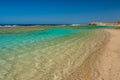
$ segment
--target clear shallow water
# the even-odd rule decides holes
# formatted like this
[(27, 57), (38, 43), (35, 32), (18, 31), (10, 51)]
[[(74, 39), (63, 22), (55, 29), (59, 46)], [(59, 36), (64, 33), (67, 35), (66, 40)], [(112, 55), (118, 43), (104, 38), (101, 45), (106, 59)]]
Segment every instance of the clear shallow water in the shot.
[(63, 28), (65, 29), (59, 28), (51, 28), (53, 29), (49, 29), (42, 31), (33, 32), (21, 34), (0, 34), (0, 79), (5, 80), (11, 80), (15, 79), (22, 80), (58, 80), (65, 79), (66, 76), (69, 76), (73, 69), (79, 66), (85, 58), (95, 51), (101, 46), (104, 39), (105, 38), (104, 33), (103, 33), (98, 28), (85, 28), (81, 29)]
[(4, 46), (4, 47), (7, 46), (17, 43), (17, 44), (24, 43), (25, 45), (26, 41), (28, 43), (29, 42), (33, 42), (37, 40), (42, 41), (51, 40), (51, 39), (59, 37), (73, 33), (73, 31), (68, 29), (69, 30), (65, 29), (67, 30), (62, 29), (58, 30), (60, 29), (49, 29), (49, 30), (37, 32), (28, 33), (24, 34), (9, 34), (11, 35), (1, 34), (0, 37), (0, 41), (1, 47)]
[[(46, 42), (53, 39), (69, 35), (76, 33), (78, 32), (76, 32), (77, 30), (76, 31), (72, 29), (48, 29), (48, 30), (36, 32), (21, 34), (6, 34), (8, 35), (4, 34), (0, 34), (0, 50), (1, 52), (4, 48), (8, 49), (6, 48), (13, 49), (15, 46), (16, 48), (19, 44), (24, 46), (24, 45), (37, 42), (41, 43)], [(80, 30), (79, 31), (80, 33)]]

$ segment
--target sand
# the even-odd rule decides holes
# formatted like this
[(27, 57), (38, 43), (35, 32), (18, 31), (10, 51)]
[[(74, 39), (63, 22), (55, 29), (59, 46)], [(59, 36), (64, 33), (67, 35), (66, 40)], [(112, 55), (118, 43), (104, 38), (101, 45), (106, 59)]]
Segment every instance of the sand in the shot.
[(101, 49), (100, 49), (96, 52), (87, 58), (80, 67), (79, 67), (65, 80), (120, 80), (120, 39), (119, 34), (120, 36), (120, 30), (116, 29), (108, 29), (103, 31), (107, 32), (106, 33), (105, 36), (106, 34), (106, 39), (104, 45), (105, 46), (101, 46)]
[(100, 60), (100, 65), (99, 63), (100, 68), (99, 66), (100, 75), (103, 79), (104, 80), (120, 80), (120, 30), (113, 29), (109, 30), (105, 30), (110, 33), (111, 37), (110, 36), (110, 41), (108, 43), (105, 48), (105, 50), (102, 54)]

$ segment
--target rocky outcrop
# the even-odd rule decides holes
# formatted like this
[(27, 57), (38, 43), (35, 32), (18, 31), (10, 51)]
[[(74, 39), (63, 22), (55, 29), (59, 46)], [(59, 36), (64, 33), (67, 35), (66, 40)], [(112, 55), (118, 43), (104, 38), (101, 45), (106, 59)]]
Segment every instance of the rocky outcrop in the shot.
[(88, 25), (95, 26), (120, 26), (120, 22), (111, 23), (107, 23), (97, 22), (93, 22)]

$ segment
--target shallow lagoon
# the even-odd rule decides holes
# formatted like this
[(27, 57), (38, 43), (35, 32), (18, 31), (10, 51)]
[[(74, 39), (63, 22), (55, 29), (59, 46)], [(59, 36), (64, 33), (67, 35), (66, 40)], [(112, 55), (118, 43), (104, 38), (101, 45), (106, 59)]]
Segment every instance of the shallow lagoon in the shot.
[(105, 27), (97, 27), (71, 28), (50, 28), (45, 30), (35, 31), (23, 33), (15, 34), (17, 33), (7, 34), (0, 34), (0, 79), (3, 80), (62, 80), (60, 79), (65, 80), (72, 72), (75, 69), (80, 66), (85, 59), (94, 52), (99, 49), (102, 45), (105, 39), (105, 37), (103, 29), (110, 28), (112, 27), (108, 27), (104, 26)]

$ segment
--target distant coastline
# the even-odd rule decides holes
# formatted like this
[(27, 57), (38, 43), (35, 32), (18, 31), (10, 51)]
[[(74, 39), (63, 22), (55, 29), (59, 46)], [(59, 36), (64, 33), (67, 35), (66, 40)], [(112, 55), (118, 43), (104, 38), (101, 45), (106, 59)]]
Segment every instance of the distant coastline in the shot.
[(95, 26), (120, 26), (120, 22), (110, 22), (112, 23), (108, 22), (110, 23), (98, 22), (93, 22), (88, 25)]

